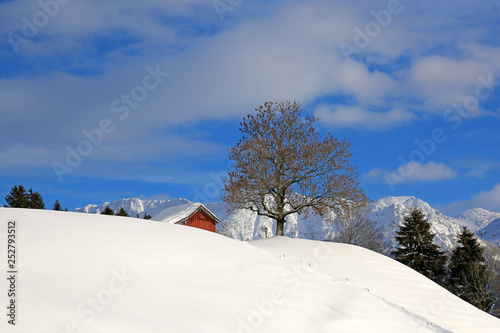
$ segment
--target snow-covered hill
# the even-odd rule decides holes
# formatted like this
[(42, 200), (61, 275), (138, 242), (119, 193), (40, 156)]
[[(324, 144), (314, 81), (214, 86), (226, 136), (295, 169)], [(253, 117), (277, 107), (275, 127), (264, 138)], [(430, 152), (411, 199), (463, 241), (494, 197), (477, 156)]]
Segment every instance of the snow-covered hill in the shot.
[[(379, 225), (384, 227), (387, 243), (396, 248), (395, 232), (412, 207), (418, 207), (425, 213), (432, 226), (432, 230), (436, 235), (435, 242), (445, 250), (448, 250), (456, 245), (456, 234), (460, 231), (462, 226), (467, 226), (482, 237), (488, 235), (485, 239), (493, 242), (500, 237), (497, 231), (491, 230), (494, 226), (481, 232), (481, 228), (487, 228), (495, 218), (500, 217), (500, 213), (489, 212), (483, 209), (472, 209), (465, 212), (456, 218), (446, 216), (433, 208), (427, 203), (417, 198), (410, 196), (402, 196), (398, 197), (389, 197), (378, 200), (372, 204), (369, 217)], [(218, 232), (232, 238), (240, 240), (248, 240), (264, 238), (267, 230), (269, 236), (275, 233), (276, 223), (271, 219), (260, 216), (250, 211), (227, 212), (226, 206), (223, 202), (207, 203), (207, 208), (215, 214), (223, 223), (217, 227)], [(289, 237), (316, 240), (332, 239), (335, 232), (334, 226), (318, 216), (312, 215), (306, 217), (297, 213), (289, 216), (285, 225), (285, 235)], [(138, 214), (142, 217), (145, 211), (152, 216), (158, 214), (161, 210), (190, 202), (185, 199), (178, 199), (166, 201), (161, 201), (133, 199), (125, 199), (99, 205), (89, 205), (76, 211), (95, 213), (101, 211), (108, 205), (116, 211), (121, 207), (125, 208), (131, 217)]]
[(144, 200), (136, 198), (129, 198), (110, 202), (106, 202), (100, 205), (90, 204), (84, 207), (75, 209), (76, 212), (91, 213), (100, 213), (108, 206), (116, 212), (122, 207), (126, 210), (131, 217), (136, 217), (138, 213), (140, 218), (142, 218), (147, 214), (153, 216), (167, 208), (184, 204), (191, 202), (186, 199), (158, 200)]
[[(0, 208), (0, 248), (6, 251), (7, 222), (16, 220), (17, 236), (16, 245), (19, 255), (17, 262), (18, 278), (16, 288), (16, 326), (7, 325), (6, 305), (0, 327), (1, 333), (48, 332), (68, 332), (145, 333), (182, 332), (186, 333), (265, 332), (313, 333), (332, 332), (411, 333), (415, 332), (496, 333), (500, 331), (500, 320), (473, 307), (409, 268), (385, 256), (351, 245), (279, 237), (248, 242), (243, 242), (194, 228), (132, 218), (29, 209)], [(4, 277), (0, 282), (0, 303), (8, 304), (8, 282)], [(1, 269), (7, 273), (7, 259), (1, 260)]]

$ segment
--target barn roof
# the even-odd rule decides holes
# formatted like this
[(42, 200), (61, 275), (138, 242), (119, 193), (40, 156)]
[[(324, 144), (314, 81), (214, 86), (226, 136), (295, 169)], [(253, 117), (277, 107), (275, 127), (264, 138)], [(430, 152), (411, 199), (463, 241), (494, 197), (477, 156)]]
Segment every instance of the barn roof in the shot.
[(197, 202), (195, 203), (190, 203), (182, 205), (167, 208), (150, 219), (167, 223), (182, 223), (188, 219), (198, 211), (201, 210), (203, 211), (212, 218), (213, 218), (216, 223), (222, 222), (209, 210), (201, 203)]

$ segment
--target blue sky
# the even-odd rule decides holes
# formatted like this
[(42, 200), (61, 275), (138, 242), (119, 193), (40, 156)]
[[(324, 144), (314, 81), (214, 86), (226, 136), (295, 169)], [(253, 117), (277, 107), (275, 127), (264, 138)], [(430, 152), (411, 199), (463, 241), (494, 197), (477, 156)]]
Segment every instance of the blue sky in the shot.
[(497, 1), (265, 1), (191, 0), (99, 1), (57, 0), (25, 1), (0, 1), (0, 195), (2, 201), (13, 185), (20, 184), (39, 191), (50, 208), (56, 199), (71, 210), (84, 205), (129, 197), (152, 198), (183, 198), (205, 201), (219, 201), (221, 175), (226, 171), (228, 149), (238, 142), (240, 119), (266, 101), (300, 100), (306, 113), (319, 117), (318, 130), (352, 142), (353, 160), (360, 173), (359, 181), (372, 200), (392, 195), (415, 195), (452, 216), (474, 206), (500, 212), (500, 25), (500, 6)]

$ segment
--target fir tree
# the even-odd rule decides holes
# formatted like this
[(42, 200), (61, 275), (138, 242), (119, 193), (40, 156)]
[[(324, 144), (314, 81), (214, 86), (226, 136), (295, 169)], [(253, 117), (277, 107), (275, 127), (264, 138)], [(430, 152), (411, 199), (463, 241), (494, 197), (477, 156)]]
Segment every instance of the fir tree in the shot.
[(108, 206), (107, 205), (103, 212), (101, 212), (101, 214), (106, 215), (115, 215), (115, 212)]
[(34, 191), (30, 188), (28, 195), (30, 203), (29, 206), (29, 208), (38, 209), (45, 209), (45, 204), (42, 197), (39, 192), (35, 191)]
[(6, 196), (5, 199), (9, 207), (20, 208), (29, 208), (30, 206), (30, 200), (25, 188), (21, 185), (17, 186), (13, 186), (9, 195)]
[(488, 311), (492, 304), (492, 300), (488, 292), (489, 272), (485, 263), (485, 259), (483, 256), (484, 248), (481, 247), (475, 236), (467, 227), (463, 227), (462, 231), (457, 236), (459, 245), (453, 251), (450, 260), (448, 286), (451, 291), (461, 298), (484, 311)]
[(61, 205), (57, 199), (55, 203), (54, 202), (53, 210), (60, 211), (62, 211), (63, 210)]
[(119, 211), (114, 215), (119, 216), (121, 216), (128, 217), (129, 215), (127, 211), (122, 207), (120, 207)]
[(45, 209), (45, 204), (42, 197), (38, 191), (34, 191), (31, 187), (27, 193), (26, 189), (21, 185), (18, 186), (14, 186), (11, 190), (10, 194), (5, 197), (6, 202), (10, 207), (21, 208), (26, 208)]
[(433, 243), (434, 238), (434, 234), (430, 232), (431, 225), (426, 219), (422, 211), (417, 208), (411, 209), (410, 216), (405, 217), (404, 223), (400, 227), (397, 233), (396, 239), (400, 247), (392, 253), (397, 260), (438, 283), (443, 283), (444, 269), (446, 258), (443, 252), (440, 251), (438, 246)]

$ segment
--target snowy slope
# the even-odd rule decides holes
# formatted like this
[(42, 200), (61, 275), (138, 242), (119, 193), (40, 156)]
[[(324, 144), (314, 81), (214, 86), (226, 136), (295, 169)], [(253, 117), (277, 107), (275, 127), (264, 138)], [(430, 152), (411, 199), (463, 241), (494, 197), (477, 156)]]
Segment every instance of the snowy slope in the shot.
[[(355, 246), (282, 237), (248, 242), (243, 242), (194, 228), (132, 218), (25, 209), (0, 208), (0, 249), (6, 249), (7, 220), (17, 219), (18, 271), (17, 326), (5, 325), (5, 314), (0, 325), (0, 331), (7, 333), (32, 332), (131, 333), (182, 332), (186, 333), (263, 332), (371, 332), (375, 333), (436, 332), (469, 332), (496, 333), (500, 331), (500, 321), (457, 298), (421, 275), (389, 258)], [(7, 292), (0, 292), (0, 303), (7, 304)], [(0, 279), (0, 290), (7, 290), (6, 279)], [(2, 260), (1, 269), (6, 272), (6, 260)]]
[(167, 208), (184, 204), (190, 203), (190, 201), (186, 199), (158, 200), (143, 200), (136, 198), (129, 198), (110, 202), (106, 202), (100, 205), (90, 204), (84, 207), (75, 209), (76, 212), (91, 213), (100, 213), (108, 206), (116, 212), (122, 207), (126, 210), (131, 217), (136, 217), (138, 213), (140, 218), (142, 218), (147, 214), (153, 216)]

